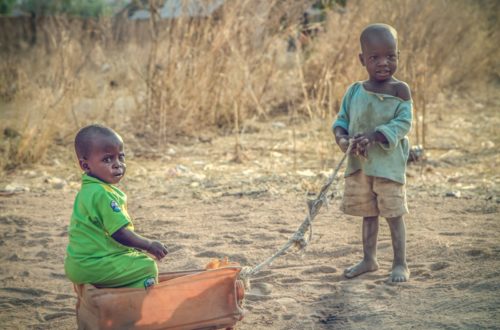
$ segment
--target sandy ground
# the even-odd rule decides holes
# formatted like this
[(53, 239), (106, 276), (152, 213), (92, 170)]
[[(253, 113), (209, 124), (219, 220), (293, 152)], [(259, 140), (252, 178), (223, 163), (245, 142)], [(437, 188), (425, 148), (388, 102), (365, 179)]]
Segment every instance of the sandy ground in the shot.
[[(322, 208), (313, 225), (313, 238), (305, 252), (290, 251), (254, 277), (244, 303), (247, 314), (237, 329), (479, 329), (500, 327), (499, 169), (499, 100), (481, 101), (456, 96), (445, 108), (454, 107), (453, 117), (445, 110), (429, 118), (428, 143), (427, 161), (410, 165), (408, 172), (408, 193), (410, 213), (407, 217), (407, 254), (412, 277), (408, 283), (392, 284), (387, 281), (392, 259), (390, 235), (385, 221), (381, 221), (379, 240), (379, 271), (350, 280), (342, 276), (343, 269), (361, 258), (361, 221), (338, 212), (339, 193), (328, 208)], [(324, 134), (325, 124), (304, 122), (292, 123), (285, 117), (249, 124), (241, 139), (245, 159), (242, 164), (230, 161), (234, 154), (234, 136), (189, 139), (157, 151), (140, 147), (134, 142), (129, 153), (129, 171), (121, 186), (129, 196), (129, 209), (138, 232), (148, 237), (160, 239), (169, 246), (171, 254), (159, 264), (161, 272), (201, 268), (212, 258), (225, 256), (246, 266), (255, 266), (276, 251), (294, 232), (306, 215), (306, 199), (313, 197), (341, 156)], [(0, 178), (0, 317), (1, 327), (7, 329), (75, 329), (75, 295), (63, 269), (68, 224), (74, 197), (79, 185), (79, 173), (75, 166), (69, 164), (72, 149), (69, 144), (56, 147), (52, 158), (34, 167), (19, 169)], [(472, 109), (477, 116), (474, 122), (467, 115)], [(341, 180), (333, 186), (342, 191)], [(126, 143), (132, 138), (122, 131)], [(441, 106), (428, 106), (431, 112)]]

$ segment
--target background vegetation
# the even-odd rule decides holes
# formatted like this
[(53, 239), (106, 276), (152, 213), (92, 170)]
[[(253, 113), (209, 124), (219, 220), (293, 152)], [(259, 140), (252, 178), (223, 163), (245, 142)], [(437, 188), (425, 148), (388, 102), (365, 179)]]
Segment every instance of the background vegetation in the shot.
[[(320, 7), (322, 20), (304, 25), (304, 12), (318, 1), (247, 0), (226, 2), (210, 16), (163, 19), (158, 14), (159, 2), (146, 3), (153, 14), (148, 20), (132, 20), (124, 13), (110, 14), (100, 1), (81, 2), (57, 1), (57, 8), (44, 7), (30, 19), (1, 17), (0, 112), (2, 133), (0, 167), (7, 169), (42, 160), (55, 145), (69, 146), (78, 128), (92, 122), (101, 122), (136, 138), (137, 143), (162, 148), (178, 136), (234, 133), (245, 134), (248, 123), (257, 120), (268, 120), (277, 115), (285, 115), (291, 120), (308, 120), (317, 124), (327, 140), (331, 139), (329, 128), (338, 108), (341, 97), (350, 83), (365, 78), (365, 73), (358, 61), (358, 35), (364, 26), (373, 22), (384, 22), (395, 26), (400, 36), (401, 62), (398, 77), (412, 86), (416, 115), (414, 142), (425, 143), (425, 125), (433, 125), (425, 120), (426, 104), (438, 97), (446, 97), (450, 91), (472, 92), (487, 84), (498, 84), (500, 76), (497, 14), (500, 10), (499, 1), (439, 0), (350, 0), (343, 6), (331, 1)], [(29, 22), (36, 25), (36, 40), (21, 38), (20, 26), (31, 26)], [(51, 1), (22, 1), (25, 6), (48, 5)], [(11, 12), (10, 1), (2, 1), (0, 8), (5, 12)], [(89, 3), (88, 9), (75, 5)]]

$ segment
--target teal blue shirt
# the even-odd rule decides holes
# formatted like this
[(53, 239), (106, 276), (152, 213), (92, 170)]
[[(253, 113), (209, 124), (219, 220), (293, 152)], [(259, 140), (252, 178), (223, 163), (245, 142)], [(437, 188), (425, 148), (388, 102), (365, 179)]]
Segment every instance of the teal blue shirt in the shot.
[(391, 95), (374, 93), (366, 90), (361, 82), (356, 82), (349, 87), (343, 98), (340, 110), (332, 128), (341, 127), (348, 131), (349, 136), (353, 136), (358, 133), (379, 132), (385, 136), (388, 144), (376, 143), (369, 146), (367, 159), (365, 160), (353, 155), (349, 155), (345, 177), (361, 169), (366, 175), (386, 178), (404, 184), (405, 180), (406, 165), (409, 152), (409, 142), (407, 136), (411, 128), (412, 120), (412, 100), (405, 100)]

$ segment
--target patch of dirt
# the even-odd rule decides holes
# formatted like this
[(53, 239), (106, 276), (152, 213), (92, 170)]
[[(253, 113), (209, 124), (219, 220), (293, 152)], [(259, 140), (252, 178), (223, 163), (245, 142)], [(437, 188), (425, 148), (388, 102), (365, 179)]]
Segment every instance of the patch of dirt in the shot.
[[(329, 208), (323, 208), (313, 222), (313, 238), (305, 252), (286, 254), (253, 278), (245, 300), (246, 317), (238, 325), (238, 329), (328, 329), (455, 328), (495, 328), (499, 325), (500, 251), (498, 246), (499, 218), (499, 99), (477, 100), (456, 95), (448, 104), (429, 105), (435, 112), (428, 117), (426, 161), (409, 164), (407, 190), (410, 212), (407, 218), (407, 254), (412, 277), (408, 283), (394, 284), (387, 282), (392, 260), (391, 240), (387, 225), (382, 221), (379, 236), (379, 270), (350, 280), (342, 276), (343, 269), (358, 261), (362, 254), (360, 219), (342, 214), (338, 209), (343, 180), (334, 184), (336, 195)], [(171, 253), (159, 266), (161, 272), (202, 268), (211, 258), (228, 256), (229, 260), (253, 267), (268, 257), (284, 244), (306, 216), (306, 199), (314, 197), (341, 156), (329, 132), (329, 125), (320, 121), (291, 123), (287, 117), (277, 117), (267, 122), (253, 122), (254, 129), (240, 136), (244, 163), (234, 163), (235, 136), (215, 137), (191, 143), (173, 144), (155, 152), (133, 149), (129, 151), (128, 174), (121, 184), (128, 196), (130, 213), (140, 234), (163, 241), (169, 246)], [(43, 164), (9, 173), (0, 178), (0, 322), (5, 328), (75, 329), (75, 295), (63, 269), (68, 224), (74, 198), (79, 186), (79, 174), (76, 164), (69, 164), (72, 151), (69, 147), (52, 150), (52, 156)], [(470, 119), (470, 109), (474, 109), (474, 120)], [(127, 143), (126, 132), (121, 133)]]

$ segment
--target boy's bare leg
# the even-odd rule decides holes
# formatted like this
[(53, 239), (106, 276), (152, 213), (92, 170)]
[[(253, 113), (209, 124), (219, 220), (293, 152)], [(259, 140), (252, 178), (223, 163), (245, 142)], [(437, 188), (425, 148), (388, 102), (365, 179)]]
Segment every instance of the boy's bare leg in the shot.
[(344, 270), (344, 276), (347, 278), (352, 278), (361, 274), (377, 270), (379, 266), (376, 258), (377, 246), (378, 231), (379, 223), (378, 217), (364, 217), (363, 220), (362, 232), (363, 248), (364, 256), (362, 261), (355, 265)]
[(390, 218), (387, 219), (389, 226), (391, 234), (394, 256), (391, 275), (391, 282), (407, 282), (410, 276), (410, 272), (407, 265), (406, 258), (405, 243), (406, 245), (406, 232), (404, 219), (401, 215), (400, 217)]

